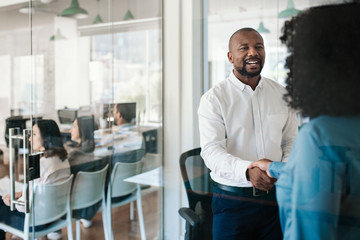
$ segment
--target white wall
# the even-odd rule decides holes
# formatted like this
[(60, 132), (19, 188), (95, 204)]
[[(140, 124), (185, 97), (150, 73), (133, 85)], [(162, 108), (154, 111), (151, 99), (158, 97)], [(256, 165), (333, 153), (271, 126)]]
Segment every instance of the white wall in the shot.
[(163, 18), (164, 50), (164, 111), (164, 207), (164, 239), (183, 239), (184, 229), (184, 221), (179, 218), (178, 211), (179, 208), (188, 205), (180, 173), (179, 162), (179, 157), (181, 153), (199, 146), (197, 116), (197, 109), (201, 92), (201, 70), (199, 53), (198, 49), (201, 47), (198, 32), (200, 22), (198, 18), (194, 23), (194, 16), (199, 10), (199, 4), (200, 0), (195, 1), (189, 0), (163, 0), (163, 10), (164, 14)]

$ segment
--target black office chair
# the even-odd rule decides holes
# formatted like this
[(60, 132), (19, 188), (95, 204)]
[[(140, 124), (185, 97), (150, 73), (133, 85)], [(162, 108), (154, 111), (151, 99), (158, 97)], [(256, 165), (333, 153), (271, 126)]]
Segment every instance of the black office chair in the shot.
[[(5, 135), (5, 139), (7, 147), (9, 146), (9, 129), (12, 128), (19, 128), (19, 133), (17, 133), (21, 135), (24, 133), (22, 132), (25, 128), (26, 130), (26, 121), (29, 119), (26, 119), (21, 116), (13, 116), (6, 119)], [(14, 147), (18, 147), (22, 146), (22, 140), (19, 140), (19, 145)]]
[(158, 129), (151, 129), (153, 130), (146, 131), (142, 133), (143, 135), (144, 140), (145, 144), (145, 149), (146, 153), (158, 153)]
[(212, 181), (210, 177), (210, 171), (206, 166), (200, 155), (201, 148), (196, 148), (183, 153), (180, 157), (180, 168), (189, 203), (189, 208), (184, 207), (179, 209), (179, 213), (182, 218), (186, 220), (186, 230), (185, 239), (190, 240), (201, 239), (208, 240), (212, 240), (212, 212), (211, 208), (212, 194)]

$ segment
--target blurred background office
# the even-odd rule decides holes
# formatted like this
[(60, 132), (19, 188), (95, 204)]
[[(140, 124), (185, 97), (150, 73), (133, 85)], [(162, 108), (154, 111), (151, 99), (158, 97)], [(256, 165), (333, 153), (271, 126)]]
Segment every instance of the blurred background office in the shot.
[[(278, 40), (285, 21), (307, 7), (347, 2), (352, 0), (243, 0), (22, 0), (2, 0), (0, 4), (0, 75), (1, 82), (0, 101), (0, 148), (3, 152), (0, 168), (0, 178), (9, 175), (8, 128), (30, 129), (34, 118), (54, 119), (59, 125), (64, 141), (71, 142), (71, 128), (76, 118), (88, 117), (92, 119), (85, 132), (94, 138), (94, 146), (90, 147), (94, 162), (92, 167), (112, 160), (107, 157), (119, 153), (143, 150), (143, 154), (137, 155), (144, 163), (144, 171), (162, 167), (164, 184), (155, 191), (143, 195), (145, 229), (148, 239), (183, 239), (185, 225), (176, 212), (188, 203), (180, 174), (178, 160), (181, 153), (199, 146), (197, 112), (200, 96), (211, 87), (226, 77), (231, 69), (226, 56), (228, 39), (235, 30), (247, 26), (257, 29), (264, 38), (267, 58), (262, 74), (283, 84), (286, 74), (284, 63), (287, 54), (286, 49)], [(116, 236), (129, 236), (133, 239), (140, 239), (140, 228), (136, 218), (132, 221), (127, 214), (129, 206), (124, 206), (126, 214), (114, 214), (112, 218), (117, 220)], [(118, 113), (115, 106), (125, 104), (132, 108), (131, 119), (126, 128), (121, 130), (114, 124)], [(87, 240), (102, 228), (101, 218), (95, 215), (95, 224), (84, 232)], [(16, 160), (16, 180), (22, 181), (21, 150), (18, 150)], [(304, 121), (299, 115), (299, 126)]]

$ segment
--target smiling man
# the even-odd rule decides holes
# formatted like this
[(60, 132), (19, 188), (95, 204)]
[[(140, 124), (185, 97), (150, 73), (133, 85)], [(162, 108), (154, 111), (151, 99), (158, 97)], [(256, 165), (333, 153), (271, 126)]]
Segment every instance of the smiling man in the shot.
[(289, 108), (283, 99), (285, 88), (279, 84), (260, 75), (265, 61), (265, 52), (263, 39), (257, 31), (251, 28), (242, 28), (234, 33), (229, 40), (229, 51), (227, 55), (233, 69), (228, 78), (216, 85), (202, 96), (198, 111), (201, 148), (201, 154), (207, 166), (211, 171), (211, 177), (214, 182), (214, 192), (212, 205), (213, 213), (213, 239), (282, 239), (274, 187), (276, 179), (268, 177), (266, 173), (257, 168), (247, 169), (252, 162), (262, 159), (267, 159), (273, 161), (286, 161), (291, 149), (298, 127), (295, 114)]

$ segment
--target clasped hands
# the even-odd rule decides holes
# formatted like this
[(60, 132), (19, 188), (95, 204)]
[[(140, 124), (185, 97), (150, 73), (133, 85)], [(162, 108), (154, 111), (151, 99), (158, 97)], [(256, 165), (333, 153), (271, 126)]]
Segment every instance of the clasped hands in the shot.
[(270, 164), (273, 161), (266, 159), (261, 159), (257, 161), (252, 163), (248, 166), (248, 169), (249, 179), (253, 185), (255, 187), (261, 190), (267, 191), (274, 187), (274, 185), (277, 180), (277, 179), (272, 177), (268, 169)]
[[(10, 206), (10, 194), (6, 194), (8, 195), (4, 195), (2, 198), (3, 201), (5, 205)], [(21, 197), (22, 196), (22, 192), (16, 192), (15, 195), (15, 199), (17, 199)]]

